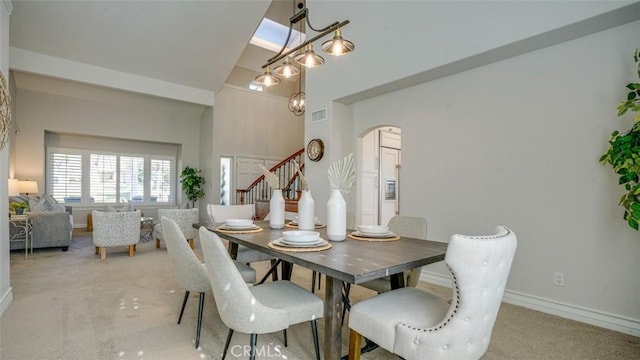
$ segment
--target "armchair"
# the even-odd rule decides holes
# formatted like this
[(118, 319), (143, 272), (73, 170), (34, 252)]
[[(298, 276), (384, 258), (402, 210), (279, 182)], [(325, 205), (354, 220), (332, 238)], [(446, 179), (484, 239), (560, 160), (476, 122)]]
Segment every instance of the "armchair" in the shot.
[[(197, 229), (193, 228), (193, 224), (199, 223), (199, 209), (195, 208), (191, 209), (158, 209), (158, 218), (161, 219), (166, 217), (175, 221), (183, 235), (187, 240), (191, 248), (194, 249), (194, 240), (197, 234)], [(160, 241), (165, 240), (163, 232), (163, 227), (161, 223), (154, 226), (153, 233), (156, 244), (156, 248), (160, 248)]]
[(108, 212), (92, 211), (93, 225), (93, 241), (96, 248), (96, 255), (99, 251), (101, 260), (106, 260), (106, 247), (129, 246), (129, 256), (133, 256), (135, 252), (135, 247), (140, 239), (140, 224), (141, 214), (139, 210), (128, 212)]

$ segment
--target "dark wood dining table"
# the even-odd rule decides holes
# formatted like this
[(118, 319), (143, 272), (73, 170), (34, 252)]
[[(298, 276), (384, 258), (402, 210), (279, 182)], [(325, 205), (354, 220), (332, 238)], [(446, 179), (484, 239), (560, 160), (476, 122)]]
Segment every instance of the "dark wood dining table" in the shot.
[[(216, 231), (218, 224), (195, 224), (194, 227), (204, 226), (230, 242), (230, 253), (233, 258), (237, 254), (237, 245), (242, 245), (274, 256), (289, 264), (299, 265), (326, 275), (324, 307), (325, 328), (324, 333), (324, 360), (336, 360), (341, 358), (342, 344), (342, 293), (343, 283), (357, 284), (390, 275), (393, 288), (404, 287), (403, 271), (443, 260), (448, 243), (402, 237), (395, 241), (367, 241), (347, 239), (343, 241), (330, 241), (332, 246), (329, 250), (310, 252), (289, 252), (272, 249), (268, 245), (270, 241), (282, 238), (282, 231), (293, 230), (286, 228), (278, 230), (270, 229), (268, 222), (255, 222), (264, 230), (256, 233), (235, 233)], [(317, 230), (322, 238), (326, 239), (326, 228)]]

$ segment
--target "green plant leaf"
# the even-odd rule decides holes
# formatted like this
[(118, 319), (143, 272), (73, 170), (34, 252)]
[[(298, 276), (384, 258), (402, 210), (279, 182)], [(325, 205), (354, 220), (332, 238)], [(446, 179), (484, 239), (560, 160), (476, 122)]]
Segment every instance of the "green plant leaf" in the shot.
[(633, 92), (629, 92), (627, 96), (627, 100), (631, 100), (635, 99), (637, 94), (636, 93), (635, 91), (631, 91)]

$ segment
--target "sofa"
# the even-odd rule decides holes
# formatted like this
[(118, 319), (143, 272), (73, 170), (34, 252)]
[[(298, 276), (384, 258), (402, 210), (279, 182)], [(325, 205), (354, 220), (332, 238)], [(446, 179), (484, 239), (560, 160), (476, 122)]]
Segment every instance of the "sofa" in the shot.
[[(25, 202), (30, 205), (25, 212), (32, 221), (32, 230), (31, 237), (33, 244), (33, 248), (45, 248), (60, 247), (62, 251), (67, 251), (72, 237), (73, 224), (72, 209), (57, 203), (51, 196), (45, 195), (39, 196), (11, 196), (8, 202)], [(10, 250), (24, 249), (24, 242), (11, 242)], [(21, 229), (13, 226), (10, 222), (10, 234), (19, 233)]]

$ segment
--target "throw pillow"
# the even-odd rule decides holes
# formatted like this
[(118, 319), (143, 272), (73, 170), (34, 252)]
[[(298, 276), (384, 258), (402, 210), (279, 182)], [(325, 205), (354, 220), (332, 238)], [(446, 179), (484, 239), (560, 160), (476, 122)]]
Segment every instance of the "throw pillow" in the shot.
[(131, 203), (127, 203), (118, 211), (123, 212), (128, 212), (135, 211), (132, 204)]
[(180, 209), (187, 209), (191, 208), (189, 206), (189, 201), (185, 201), (181, 206)]
[(112, 206), (107, 204), (106, 206), (105, 204), (105, 207), (103, 211), (106, 212), (117, 212), (117, 210)]

